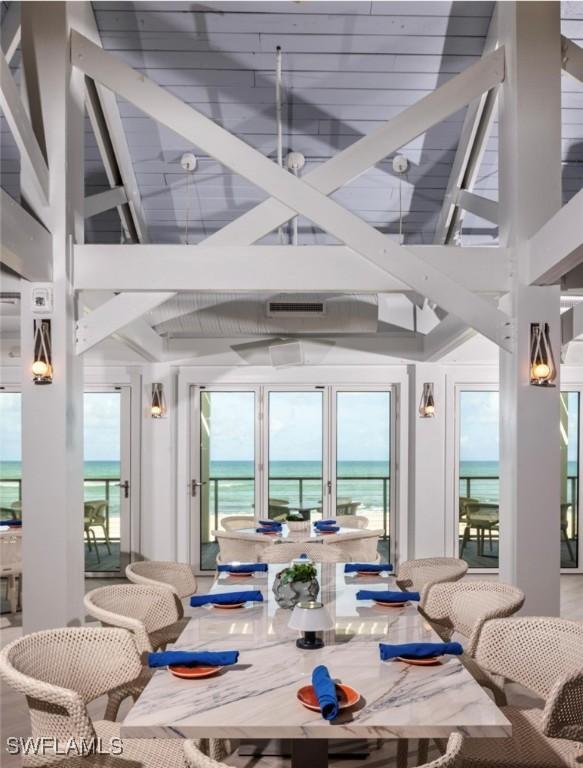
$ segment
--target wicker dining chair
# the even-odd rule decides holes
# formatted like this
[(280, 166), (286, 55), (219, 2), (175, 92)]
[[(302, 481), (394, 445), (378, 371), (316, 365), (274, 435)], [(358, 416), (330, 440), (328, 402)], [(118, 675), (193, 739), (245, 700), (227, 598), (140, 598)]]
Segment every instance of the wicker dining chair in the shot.
[(463, 768), (574, 768), (583, 764), (583, 624), (558, 618), (534, 617), (489, 620), (482, 629), (475, 654), (476, 662), (491, 674), (517, 683), (531, 691), (544, 701), (544, 707), (523, 710), (510, 706), (502, 706), (502, 712), (512, 724), (512, 737), (505, 739), (465, 739), (462, 751)]
[(414, 590), (421, 593), (420, 605), (423, 605), (430, 588), (435, 584), (447, 582), (456, 582), (466, 574), (468, 569), (468, 564), (463, 560), (447, 557), (435, 557), (404, 561), (399, 565), (396, 576), (396, 583), (403, 591)]
[(323, 540), (325, 546), (333, 546), (339, 549), (342, 554), (342, 562), (365, 562), (370, 563), (380, 561), (380, 556), (378, 552), (378, 543), (383, 532), (379, 530), (360, 530), (362, 531), (343, 532), (325, 537)]
[(268, 563), (288, 563), (304, 554), (314, 562), (344, 562), (344, 556), (340, 549), (332, 545), (326, 547), (321, 543), (278, 543), (266, 548), (261, 555), (261, 561)]
[(128, 580), (134, 583), (156, 586), (164, 586), (170, 588), (177, 597), (181, 600), (195, 593), (197, 589), (197, 581), (189, 564), (165, 561), (146, 561), (137, 561), (128, 565), (125, 572)]
[[(88, 744), (94, 739), (101, 739), (101, 749), (111, 748), (111, 738), (120, 739), (120, 724), (105, 720), (91, 720), (86, 704), (111, 691), (130, 684), (141, 671), (140, 657), (133, 637), (127, 630), (115, 628), (70, 627), (36, 632), (13, 641), (0, 652), (0, 677), (11, 687), (26, 696), (29, 709), (33, 738), (54, 739), (57, 746), (69, 743)], [(23, 768), (39, 768), (46, 766), (68, 768), (185, 768), (183, 746), (178, 739), (123, 739), (123, 754), (75, 756), (68, 758), (54, 752), (42, 755), (24, 754), (22, 760)]]
[[(144, 656), (149, 652), (165, 647), (167, 643), (175, 642), (184, 627), (181, 614), (181, 603), (167, 586), (156, 586), (141, 584), (123, 584), (101, 587), (87, 593), (83, 599), (88, 614), (99, 620), (104, 627), (117, 627), (127, 629), (133, 634), (137, 648)], [(145, 666), (133, 682), (109, 693), (106, 714), (107, 719), (115, 720), (122, 701), (129, 696), (136, 700), (150, 679), (152, 672)]]
[(219, 552), (216, 559), (217, 563), (242, 562), (260, 562), (262, 552), (273, 544), (272, 539), (261, 534), (249, 535), (244, 536), (236, 531), (213, 531), (212, 534), (216, 538), (219, 548)]
[(221, 524), (225, 531), (231, 531), (244, 529), (255, 528), (256, 522), (254, 517), (250, 515), (249, 516), (241, 515), (231, 515), (221, 518)]
[(498, 582), (488, 581), (464, 581), (460, 582), (436, 584), (429, 588), (422, 610), (425, 616), (444, 640), (450, 640), (454, 633), (464, 637), (464, 649), (467, 654), (474, 656), (481, 630), (487, 620), (508, 617), (518, 612), (524, 603), (525, 597), (523, 592), (517, 587)]
[[(189, 768), (231, 768), (227, 764), (218, 761), (225, 759), (226, 755), (219, 757), (215, 757), (210, 751), (210, 756), (201, 751), (206, 745), (204, 741), (202, 743), (192, 740), (187, 740), (184, 744), (184, 752), (186, 763)], [(463, 741), (461, 734), (452, 734), (449, 739), (445, 754), (430, 762), (418, 767), (419, 768), (463, 768), (460, 759)], [(229, 742), (222, 742), (220, 749), (222, 750)]]
[(342, 527), (362, 529), (367, 529), (369, 522), (368, 518), (363, 515), (351, 514), (345, 515), (336, 515), (335, 519), (337, 524)]

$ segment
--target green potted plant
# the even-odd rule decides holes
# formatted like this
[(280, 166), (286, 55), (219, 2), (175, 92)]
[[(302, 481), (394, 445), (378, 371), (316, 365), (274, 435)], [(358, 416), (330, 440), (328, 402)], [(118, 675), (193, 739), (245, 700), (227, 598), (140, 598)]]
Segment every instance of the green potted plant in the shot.
[(298, 602), (315, 601), (319, 593), (319, 587), (316, 568), (312, 562), (308, 561), (300, 563), (296, 561), (276, 575), (273, 587), (273, 592), (279, 607), (292, 609)]

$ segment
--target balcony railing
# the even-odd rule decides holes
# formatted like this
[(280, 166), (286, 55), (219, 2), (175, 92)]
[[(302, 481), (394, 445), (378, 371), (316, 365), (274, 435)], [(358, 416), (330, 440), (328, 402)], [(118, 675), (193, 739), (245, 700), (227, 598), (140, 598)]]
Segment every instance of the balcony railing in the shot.
[[(355, 503), (360, 501), (361, 507), (355, 511), (368, 517), (373, 527), (382, 528), (385, 538), (388, 533), (388, 524), (390, 489), (390, 476), (344, 476), (337, 479), (337, 497), (351, 497)], [(213, 517), (215, 530), (219, 528), (220, 519), (225, 516), (245, 513), (254, 514), (254, 499), (255, 479), (251, 476), (209, 477), (208, 502), (208, 511)], [(270, 498), (286, 498), (289, 508), (313, 505), (314, 509), (322, 506), (322, 478), (299, 476), (269, 476)], [(373, 494), (365, 488), (372, 483), (378, 483), (378, 492)], [(352, 487), (343, 489), (345, 483), (350, 483)]]

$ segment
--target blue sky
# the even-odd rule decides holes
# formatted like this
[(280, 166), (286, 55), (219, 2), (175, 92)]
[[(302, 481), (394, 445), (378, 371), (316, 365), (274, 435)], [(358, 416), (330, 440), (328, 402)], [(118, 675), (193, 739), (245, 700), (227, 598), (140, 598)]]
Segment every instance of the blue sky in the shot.
[[(85, 461), (119, 461), (120, 451), (120, 393), (84, 393), (85, 442)], [(21, 426), (20, 393), (1, 392), (0, 397), (0, 461), (19, 461), (21, 457)]]
[[(275, 461), (320, 461), (322, 454), (322, 391), (278, 393), (270, 393), (270, 460)], [(389, 456), (389, 430), (381, 427), (389, 423), (389, 398), (386, 393), (341, 392), (338, 397), (338, 460), (343, 461), (384, 461)], [(211, 413), (212, 425), (211, 460), (252, 461), (254, 456), (254, 393), (216, 393), (212, 395), (213, 407)], [(490, 391), (464, 391), (460, 398), (460, 460), (465, 461), (497, 461), (499, 452), (498, 429), (498, 393)], [(85, 431), (85, 461), (118, 461), (120, 446), (120, 393), (86, 393), (84, 403)], [(1, 392), (0, 397), (0, 461), (20, 461), (20, 397), (19, 393)], [(571, 394), (569, 398), (569, 461), (577, 460), (577, 395)]]

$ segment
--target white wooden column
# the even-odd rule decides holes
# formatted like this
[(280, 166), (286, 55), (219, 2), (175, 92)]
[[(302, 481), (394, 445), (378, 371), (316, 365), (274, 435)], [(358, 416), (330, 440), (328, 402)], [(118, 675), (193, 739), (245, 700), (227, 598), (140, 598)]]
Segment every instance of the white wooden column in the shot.
[[(409, 387), (409, 484), (408, 489), (409, 511), (409, 557), (419, 558), (445, 555), (446, 512), (445, 503), (445, 458), (446, 390), (444, 369), (435, 363), (423, 364), (408, 365)], [(423, 386), (426, 382), (434, 384), (435, 416), (431, 418), (420, 418), (419, 409)]]
[[(143, 386), (142, 399), (142, 436), (141, 541), (140, 554), (147, 559), (168, 560), (176, 560), (176, 474), (177, 470), (176, 445), (176, 400), (177, 378), (175, 369), (167, 364), (153, 364), (144, 367), (142, 379)], [(165, 418), (155, 419), (151, 417), (152, 385), (155, 381), (163, 384), (167, 410)]]
[(83, 401), (82, 364), (74, 349), (75, 318), (70, 266), (72, 262), (71, 235), (82, 241), (83, 219), (76, 206), (83, 201), (83, 80), (78, 71), (72, 71), (69, 62), (68, 21), (69, 7), (64, 3), (22, 3), (22, 49), (31, 117), (41, 145), (45, 146), (50, 173), (50, 217), (52, 228), (54, 309), (51, 316), (52, 350), (54, 376), (52, 385), (39, 386), (32, 383), (30, 369), (33, 358), (33, 316), (31, 312), (31, 283), (22, 282), (22, 364), (23, 572), (23, 627), (25, 632), (46, 628), (83, 623), (84, 557), (83, 530)]
[(556, 363), (560, 352), (559, 286), (531, 287), (527, 285), (527, 241), (561, 206), (561, 154), (560, 95), (561, 77), (560, 4), (553, 2), (499, 2), (499, 38), (506, 50), (506, 78), (501, 88), (499, 121), (500, 145), (499, 168), (501, 243), (511, 248), (513, 284), (506, 308), (514, 317), (512, 353), (500, 351), (500, 442), (501, 446), (500, 563), (500, 580), (518, 585), (526, 594), (525, 613), (557, 616), (560, 608), (560, 507), (559, 376), (555, 388), (537, 388), (529, 385), (530, 323), (549, 322)]

